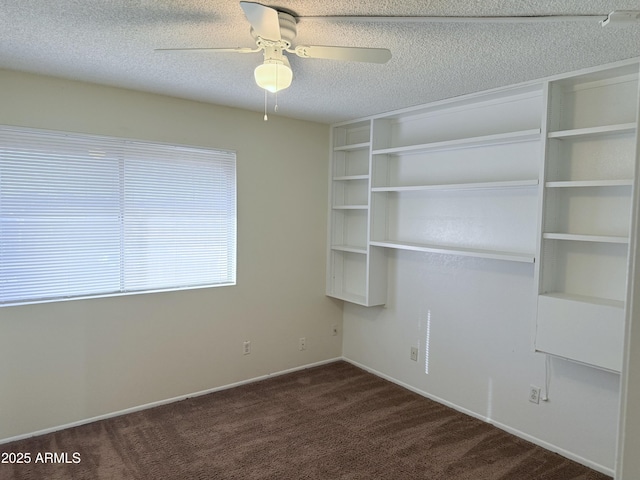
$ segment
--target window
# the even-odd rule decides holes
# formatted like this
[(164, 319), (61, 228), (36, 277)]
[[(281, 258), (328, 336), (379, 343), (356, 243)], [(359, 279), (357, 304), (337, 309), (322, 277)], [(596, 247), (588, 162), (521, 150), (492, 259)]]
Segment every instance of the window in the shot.
[(236, 188), (234, 152), (139, 142), (112, 138), (0, 127), (0, 304), (7, 305), (81, 297), (235, 284), (236, 256)]

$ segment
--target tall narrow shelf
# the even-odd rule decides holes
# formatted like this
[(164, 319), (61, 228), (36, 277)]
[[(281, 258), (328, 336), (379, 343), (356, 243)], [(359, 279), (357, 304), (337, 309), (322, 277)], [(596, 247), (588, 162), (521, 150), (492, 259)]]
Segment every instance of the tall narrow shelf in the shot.
[(624, 318), (628, 263), (632, 189), (636, 159), (635, 140), (637, 123), (638, 68), (636, 64), (556, 80), (548, 83), (547, 102), (546, 144), (541, 187), (541, 213), (539, 221), (538, 303), (535, 347), (537, 351), (616, 372), (621, 370), (624, 332)]
[(332, 151), (330, 181), (329, 229), (327, 277), (327, 295), (364, 306), (383, 305), (386, 295), (386, 275), (380, 274), (379, 269), (387, 266), (376, 260), (377, 254), (369, 247), (370, 149), (371, 120), (364, 120), (337, 125), (332, 128)]

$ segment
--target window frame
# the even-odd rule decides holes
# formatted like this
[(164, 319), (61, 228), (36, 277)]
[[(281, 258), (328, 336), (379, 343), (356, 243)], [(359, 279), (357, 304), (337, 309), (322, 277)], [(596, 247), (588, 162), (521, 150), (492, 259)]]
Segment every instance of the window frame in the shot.
[[(140, 148), (147, 149), (146, 153), (157, 146), (158, 156), (172, 149), (177, 152), (186, 151), (196, 152), (200, 155), (211, 156), (210, 160), (215, 161), (218, 168), (224, 169), (226, 173), (232, 172), (231, 181), (223, 182), (222, 190), (226, 188), (225, 195), (215, 199), (220, 202), (220, 198), (233, 209), (223, 218), (231, 226), (227, 226), (224, 246), (225, 250), (225, 262), (231, 264), (226, 278), (219, 282), (130, 290), (122, 287), (126, 284), (121, 282), (118, 291), (101, 292), (86, 294), (42, 297), (42, 292), (32, 292), (33, 297), (6, 300), (3, 295), (0, 299), (0, 307), (59, 302), (75, 300), (178, 291), (230, 286), (237, 285), (237, 225), (238, 221), (237, 198), (237, 154), (235, 150), (136, 139), (119, 137), (4, 125), (0, 125), (0, 162), (4, 159), (1, 153), (7, 148), (6, 135), (37, 136), (41, 147), (48, 138), (60, 142), (64, 140), (95, 143), (98, 150), (100, 147), (117, 149), (121, 148), (123, 152), (129, 148), (135, 150)], [(127, 239), (123, 226), (125, 222), (123, 211), (124, 207), (123, 194), (126, 183), (122, 180), (119, 204), (121, 213), (119, 230), (121, 251)], [(119, 275), (123, 277), (125, 269), (122, 258), (120, 260)], [(26, 144), (25, 150), (31, 148), (35, 151), (35, 143)], [(58, 154), (53, 147), (50, 155), (54, 156)], [(0, 249), (5, 241), (0, 236)], [(126, 157), (116, 161), (126, 162)], [(4, 282), (4, 278), (0, 275), (0, 282)], [(182, 158), (184, 165), (189, 161)], [(170, 160), (181, 160), (179, 157)], [(215, 255), (209, 255), (212, 260)], [(0, 228), (0, 235), (4, 234)], [(2, 212), (0, 203), (0, 216)], [(92, 155), (87, 152), (87, 157)], [(2, 256), (0, 251), (0, 262)]]

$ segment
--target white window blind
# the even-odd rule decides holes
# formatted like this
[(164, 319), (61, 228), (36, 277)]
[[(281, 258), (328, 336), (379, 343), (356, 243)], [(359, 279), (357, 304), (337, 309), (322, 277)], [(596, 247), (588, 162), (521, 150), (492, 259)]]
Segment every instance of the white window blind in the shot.
[(0, 127), (0, 304), (17, 304), (68, 298), (235, 284), (236, 256), (236, 198), (235, 153), (223, 151), (131, 141), (121, 139)]

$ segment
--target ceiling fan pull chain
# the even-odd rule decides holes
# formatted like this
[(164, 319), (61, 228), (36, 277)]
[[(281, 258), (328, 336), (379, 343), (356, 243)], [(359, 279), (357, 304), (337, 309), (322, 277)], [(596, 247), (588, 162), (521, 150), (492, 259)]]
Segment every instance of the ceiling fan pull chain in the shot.
[(267, 92), (268, 91), (264, 90), (264, 101), (265, 111), (263, 119), (265, 122), (268, 121), (267, 110)]
[(277, 112), (278, 110), (278, 97), (279, 81), (278, 76), (279, 68), (276, 68), (275, 77), (276, 82), (275, 101), (274, 112)]

